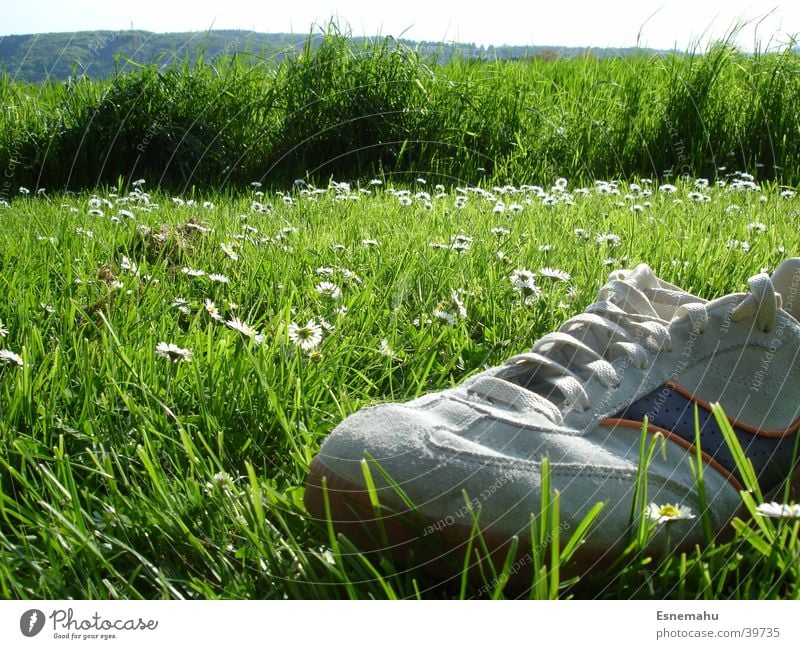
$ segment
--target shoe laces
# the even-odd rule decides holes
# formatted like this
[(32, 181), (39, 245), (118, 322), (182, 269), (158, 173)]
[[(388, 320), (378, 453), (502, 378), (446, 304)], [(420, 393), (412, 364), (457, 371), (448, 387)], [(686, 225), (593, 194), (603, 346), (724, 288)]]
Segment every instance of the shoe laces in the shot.
[[(558, 426), (563, 423), (563, 415), (572, 409), (588, 410), (590, 406), (586, 383), (593, 377), (609, 390), (618, 387), (622, 379), (620, 369), (629, 365), (645, 371), (650, 365), (652, 357), (662, 350), (669, 352), (672, 346), (669, 325), (685, 317), (694, 332), (703, 333), (709, 324), (708, 302), (662, 283), (644, 263), (631, 271), (616, 271), (599, 291), (597, 300), (582, 313), (568, 320), (555, 332), (547, 334), (538, 340), (530, 351), (510, 357), (502, 366), (476, 376), (465, 386), (468, 393), (492, 404), (521, 411), (540, 413)], [(766, 331), (773, 327), (781, 304), (780, 295), (775, 293), (770, 277), (763, 273), (748, 279), (750, 291), (730, 312), (730, 319), (735, 322), (754, 315), (756, 328)], [(671, 314), (670, 321), (658, 313), (657, 304)]]

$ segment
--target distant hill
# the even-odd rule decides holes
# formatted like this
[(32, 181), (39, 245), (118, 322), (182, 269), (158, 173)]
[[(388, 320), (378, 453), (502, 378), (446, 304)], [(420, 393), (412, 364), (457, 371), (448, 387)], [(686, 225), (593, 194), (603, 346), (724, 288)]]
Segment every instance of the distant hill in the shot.
[[(109, 77), (136, 64), (154, 64), (166, 66), (176, 62), (193, 61), (202, 55), (205, 60), (213, 59), (223, 54), (245, 52), (261, 60), (276, 60), (291, 52), (299, 51), (310, 37), (284, 33), (270, 34), (232, 30), (160, 34), (146, 31), (126, 30), (0, 36), (0, 69), (15, 80), (37, 82), (49, 79), (60, 81), (75, 75), (85, 75), (95, 78)], [(521, 59), (529, 57), (540, 57), (553, 59), (588, 54), (601, 58), (653, 51), (633, 48), (628, 49), (568, 48), (552, 46), (517, 46), (479, 47), (474, 44), (422, 42), (402, 40), (403, 44), (417, 49), (424, 55), (443, 61), (455, 56), (471, 59)], [(365, 38), (353, 38), (354, 43), (363, 42)], [(313, 41), (323, 36), (312, 36)]]

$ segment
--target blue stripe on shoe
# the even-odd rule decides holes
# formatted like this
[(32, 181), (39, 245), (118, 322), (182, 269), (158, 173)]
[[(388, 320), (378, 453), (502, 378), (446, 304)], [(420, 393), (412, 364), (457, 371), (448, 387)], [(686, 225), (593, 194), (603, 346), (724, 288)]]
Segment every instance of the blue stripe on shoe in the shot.
[[(742, 478), (715, 418), (705, 402), (688, 397), (689, 392), (671, 383), (667, 383), (639, 399), (608, 419), (608, 424), (619, 423), (612, 420), (625, 420), (639, 425), (647, 417), (649, 424), (670, 432), (691, 447), (695, 445), (695, 435), (694, 408), (697, 404), (701, 449), (705, 455), (742, 483)], [(789, 430), (784, 436), (759, 434), (757, 427), (752, 427), (754, 432), (732, 421), (732, 427), (746, 455), (752, 462), (762, 491), (768, 492), (776, 487), (791, 474), (795, 464), (792, 457), (796, 431)]]

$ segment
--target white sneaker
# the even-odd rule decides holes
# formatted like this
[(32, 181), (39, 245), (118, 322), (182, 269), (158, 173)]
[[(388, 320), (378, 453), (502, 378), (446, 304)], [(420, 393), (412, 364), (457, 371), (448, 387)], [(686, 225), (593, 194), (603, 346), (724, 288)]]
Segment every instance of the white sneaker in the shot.
[[(721, 403), (765, 493), (778, 490), (795, 471), (793, 447), (800, 422), (800, 298), (800, 257), (786, 260), (771, 277), (763, 273), (749, 279), (750, 291), (705, 301), (657, 278), (647, 265), (613, 273), (594, 304), (533, 344), (533, 349), (466, 380), (460, 386), (403, 403), (367, 407), (344, 420), (325, 441), (312, 464), (304, 497), (309, 513), (323, 523), (326, 519), (324, 480), (332, 525), (365, 550), (390, 545), (399, 555), (412, 544), (430, 546), (434, 536), (448, 549), (461, 554), (474, 524), (462, 491), (480, 508), (479, 525), (490, 549), (501, 549), (514, 535), (529, 543), (531, 515), (537, 516), (541, 500), (541, 460), (550, 457), (553, 488), (560, 492), (562, 539), (569, 536), (597, 501), (606, 503), (582, 549), (583, 557), (608, 559), (620, 553), (630, 528), (643, 418), (647, 417), (649, 431), (666, 437), (666, 453), (656, 452), (647, 472), (648, 501), (690, 509), (696, 516), (671, 523), (672, 538), (687, 547), (703, 541), (699, 493), (688, 459), (696, 455), (694, 409), (698, 406), (708, 511), (715, 532), (721, 531), (741, 506), (742, 477), (710, 409), (710, 403)], [(361, 468), (364, 457), (372, 458), (381, 469), (369, 464), (382, 508), (379, 526)], [(400, 490), (413, 502), (417, 513), (412, 517)]]

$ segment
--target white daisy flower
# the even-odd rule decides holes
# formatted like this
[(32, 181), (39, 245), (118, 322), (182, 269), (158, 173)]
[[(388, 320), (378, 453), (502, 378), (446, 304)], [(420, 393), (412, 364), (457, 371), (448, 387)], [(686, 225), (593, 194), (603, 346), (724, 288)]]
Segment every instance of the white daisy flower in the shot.
[(596, 239), (596, 243), (601, 244), (606, 244), (611, 247), (617, 246), (620, 244), (621, 240), (620, 236), (616, 234), (610, 233), (603, 233), (597, 235)]
[(223, 251), (230, 259), (234, 261), (238, 261), (239, 257), (235, 251), (232, 244), (228, 243), (224, 243), (219, 245)]
[(435, 309), (432, 315), (436, 318), (444, 321), (451, 325), (455, 325), (457, 321), (456, 316), (450, 312), (442, 309)]
[(800, 504), (788, 505), (790, 504), (782, 504), (775, 502), (770, 502), (757, 505), (757, 513), (764, 516), (775, 518), (792, 518), (796, 519), (800, 518)]
[(396, 357), (396, 353), (391, 348), (386, 337), (380, 341), (378, 348), (378, 353), (389, 358), (393, 358)]
[(23, 359), (17, 354), (9, 350), (5, 349), (0, 349), (0, 362), (8, 363), (9, 364), (13, 364), (20, 368), (24, 367)]
[(318, 346), (322, 339), (322, 327), (311, 318), (305, 325), (301, 326), (291, 322), (288, 329), (288, 335), (290, 340), (304, 351), (308, 351), (312, 350)]
[(156, 353), (160, 356), (169, 360), (174, 363), (183, 362), (189, 362), (192, 358), (192, 352), (189, 350), (178, 346), (173, 343), (168, 343), (161, 341), (156, 346)]
[(241, 320), (237, 317), (227, 321), (225, 323), (227, 326), (239, 332), (246, 337), (252, 338), (256, 336), (257, 331), (249, 325)]
[(538, 273), (540, 276), (564, 282), (570, 281), (572, 278), (570, 274), (563, 270), (556, 268), (544, 267), (539, 269)]
[(325, 295), (331, 299), (338, 300), (342, 295), (341, 289), (333, 282), (324, 281), (319, 283), (315, 286), (315, 291), (320, 294)]
[(534, 282), (535, 278), (535, 273), (527, 269), (523, 268), (515, 271), (511, 274), (510, 279), (512, 285), (516, 290), (518, 285), (527, 282)]
[(180, 312), (187, 316), (191, 314), (190, 306), (189, 302), (185, 299), (180, 297), (175, 297), (171, 305), (173, 308), (177, 308)]
[(230, 282), (229, 278), (223, 274), (213, 273), (208, 275), (208, 279), (214, 282), (222, 283), (227, 284)]
[(3, 323), (4, 322), (0, 321), (0, 337), (6, 337), (9, 332), (9, 331)]
[(223, 319), (219, 312), (218, 308), (212, 300), (206, 298), (204, 301), (204, 308), (211, 318), (218, 321), (222, 321)]
[(767, 227), (764, 223), (758, 222), (754, 222), (747, 224), (746, 229), (750, 232), (757, 231), (755, 232), (763, 233), (767, 231)]
[(694, 519), (695, 517), (690, 508), (686, 506), (677, 504), (667, 504), (660, 506), (655, 503), (650, 503), (647, 508), (646, 514), (649, 519), (660, 525), (666, 523), (677, 520), (685, 520)]
[(194, 269), (190, 267), (185, 266), (181, 269), (183, 273), (190, 277), (200, 277), (206, 275), (205, 271), (198, 269)]

